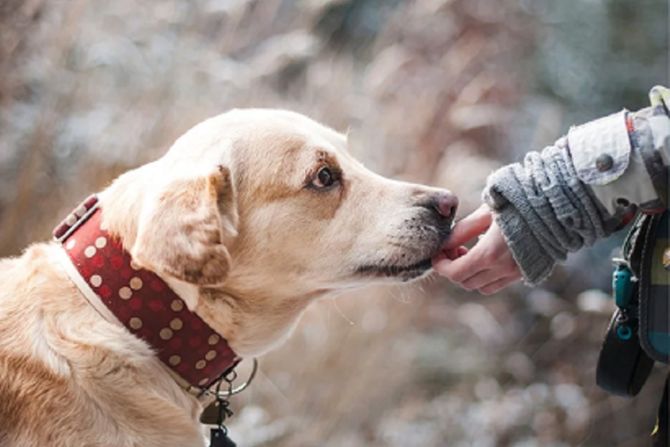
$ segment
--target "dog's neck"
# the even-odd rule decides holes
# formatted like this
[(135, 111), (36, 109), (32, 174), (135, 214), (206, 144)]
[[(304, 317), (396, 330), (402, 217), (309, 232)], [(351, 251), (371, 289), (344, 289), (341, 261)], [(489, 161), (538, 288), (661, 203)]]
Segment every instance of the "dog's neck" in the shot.
[(289, 298), (282, 298), (272, 293), (264, 293), (258, 292), (253, 294), (253, 299), (249, 299), (247, 295), (231, 290), (211, 288), (201, 290), (199, 296), (198, 314), (202, 316), (206, 321), (212, 321), (213, 327), (220, 327), (234, 349), (243, 357), (256, 357), (266, 353), (282, 344), (288, 337), (296, 325), (305, 308), (312, 302), (312, 296), (293, 296)]

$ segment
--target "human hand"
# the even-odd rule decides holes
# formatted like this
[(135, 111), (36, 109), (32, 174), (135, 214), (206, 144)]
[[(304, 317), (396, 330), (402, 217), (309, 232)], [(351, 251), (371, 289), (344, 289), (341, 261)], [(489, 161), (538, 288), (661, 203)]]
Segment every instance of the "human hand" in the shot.
[[(476, 290), (485, 295), (493, 294), (521, 279), (522, 275), (508, 247), (501, 231), (493, 219), (493, 213), (487, 205), (482, 205), (480, 208), (456, 223), (450, 237), (440, 253), (433, 258), (433, 267), (438, 274), (447, 278), (467, 290)], [(474, 246), (469, 250), (463, 245), (481, 234), (482, 236)]]

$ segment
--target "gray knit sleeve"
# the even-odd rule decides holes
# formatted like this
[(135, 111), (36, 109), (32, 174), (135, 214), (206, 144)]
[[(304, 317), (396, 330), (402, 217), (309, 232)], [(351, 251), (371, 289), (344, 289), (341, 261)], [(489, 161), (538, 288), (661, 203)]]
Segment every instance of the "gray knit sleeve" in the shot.
[(534, 285), (545, 279), (551, 272), (556, 262), (565, 260), (568, 252), (576, 251), (585, 245), (591, 245), (598, 239), (610, 234), (615, 230), (612, 218), (594, 196), (589, 187), (579, 180), (567, 146), (566, 138), (562, 138), (553, 146), (547, 147), (541, 152), (532, 152), (526, 155), (524, 161), (506, 166), (493, 173), (489, 178), (484, 193), (484, 200), (495, 212), (496, 220), (527, 283)]

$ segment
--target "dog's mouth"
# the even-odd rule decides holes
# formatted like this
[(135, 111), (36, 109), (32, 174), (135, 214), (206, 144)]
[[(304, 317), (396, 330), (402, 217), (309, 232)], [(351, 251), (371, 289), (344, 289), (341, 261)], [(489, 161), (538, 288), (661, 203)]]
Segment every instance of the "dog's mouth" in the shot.
[[(408, 260), (405, 258), (406, 254), (398, 253), (391, 257), (394, 260), (382, 259), (376, 262), (361, 265), (354, 270), (357, 275), (369, 278), (381, 278), (398, 279), (404, 282), (410, 281), (421, 277), (432, 269), (432, 259), (441, 249), (443, 245), (450, 236), (453, 223), (449, 222), (441, 222), (437, 225), (425, 225), (421, 227), (424, 230), (429, 229), (429, 231), (422, 234), (418, 244), (408, 251), (420, 251), (412, 256), (415, 260)], [(423, 249), (418, 248), (423, 244)]]
[(428, 258), (409, 265), (363, 265), (356, 269), (357, 274), (374, 277), (396, 277), (404, 281), (409, 281), (419, 277), (432, 268), (431, 258)]

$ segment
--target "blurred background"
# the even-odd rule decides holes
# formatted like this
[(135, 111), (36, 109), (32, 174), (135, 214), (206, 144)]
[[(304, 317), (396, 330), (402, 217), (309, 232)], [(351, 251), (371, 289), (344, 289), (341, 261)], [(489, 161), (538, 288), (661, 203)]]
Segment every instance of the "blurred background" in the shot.
[[(102, 188), (120, 173), (159, 157), (179, 135), (202, 119), (234, 107), (262, 106), (294, 109), (350, 134), (351, 151), (373, 169), (385, 175), (448, 187), (461, 197), (460, 216), (476, 207), (486, 175), (501, 164), (519, 160), (528, 150), (539, 150), (567, 131), (568, 127), (621, 109), (645, 107), (650, 86), (668, 82), (668, 2), (664, 0), (302, 0), (167, 0), (163, 1), (3, 0), (0, 4), (0, 255), (16, 255), (31, 241), (48, 239), (52, 227), (83, 197)], [(658, 368), (635, 400), (612, 397), (595, 387), (595, 363), (612, 306), (609, 298), (610, 258), (618, 242), (612, 239), (570, 258), (544, 286), (533, 290), (520, 286), (490, 298), (463, 292), (436, 278), (403, 288), (372, 288), (312, 305), (288, 343), (261, 360), (261, 372), (249, 391), (234, 399), (233, 435), (241, 446), (642, 446), (653, 424), (663, 375)]]

